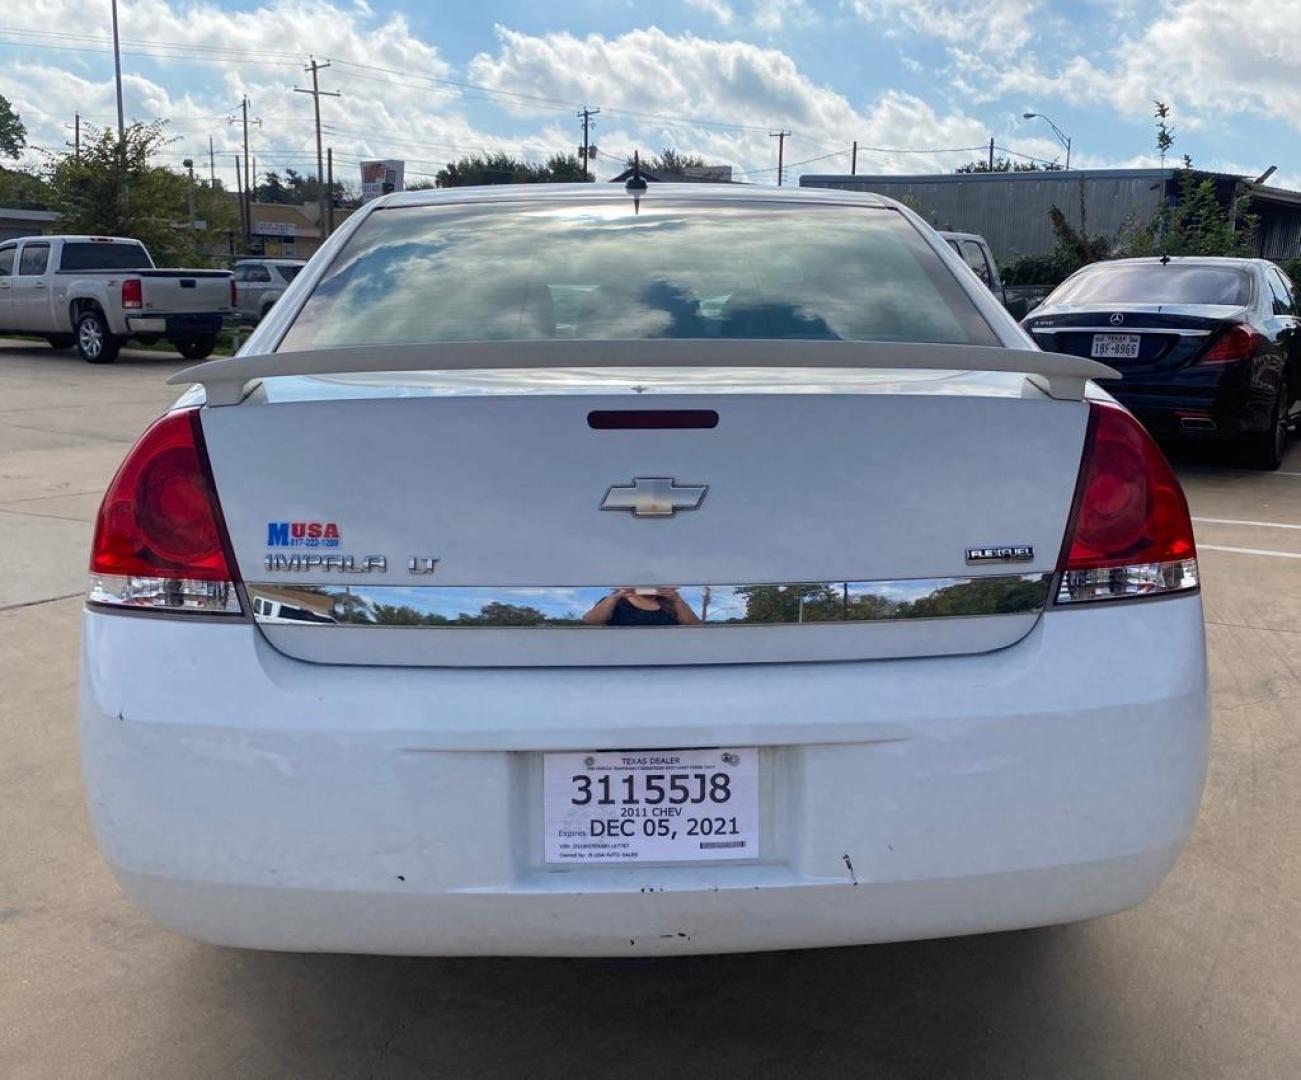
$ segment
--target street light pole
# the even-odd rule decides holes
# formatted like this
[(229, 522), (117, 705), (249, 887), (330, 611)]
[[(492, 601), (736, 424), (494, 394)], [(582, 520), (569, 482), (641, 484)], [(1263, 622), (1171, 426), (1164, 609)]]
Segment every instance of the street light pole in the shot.
[(1050, 118), (1043, 114), (1032, 112), (1025, 112), (1022, 117), (1027, 120), (1037, 118), (1045, 119), (1056, 137), (1066, 150), (1066, 156), (1065, 169), (1070, 170), (1070, 164), (1072, 141)]

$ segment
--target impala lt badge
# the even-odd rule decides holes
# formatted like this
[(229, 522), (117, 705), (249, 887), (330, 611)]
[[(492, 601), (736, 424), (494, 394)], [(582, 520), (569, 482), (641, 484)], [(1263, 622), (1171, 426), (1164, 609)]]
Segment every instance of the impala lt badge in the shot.
[(708, 490), (708, 485), (678, 485), (673, 478), (634, 478), (632, 485), (616, 485), (609, 488), (600, 506), (602, 510), (630, 510), (635, 517), (671, 517), (678, 511), (694, 510), (699, 508)]
[(1010, 545), (1008, 546), (994, 546), (966, 549), (966, 563), (971, 564), (994, 563), (1029, 562), (1034, 560), (1034, 550), (1032, 546), (1026, 545)]

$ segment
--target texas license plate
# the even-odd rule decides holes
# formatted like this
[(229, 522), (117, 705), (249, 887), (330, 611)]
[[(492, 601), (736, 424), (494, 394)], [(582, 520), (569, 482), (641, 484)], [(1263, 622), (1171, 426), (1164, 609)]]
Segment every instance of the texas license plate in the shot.
[(758, 749), (753, 747), (658, 751), (618, 751), (551, 753), (544, 755), (545, 862), (570, 864), (646, 862), (677, 862), (757, 858), (759, 834)]
[(1137, 359), (1139, 355), (1141, 338), (1138, 334), (1106, 334), (1094, 334), (1092, 342), (1091, 357), (1095, 359)]

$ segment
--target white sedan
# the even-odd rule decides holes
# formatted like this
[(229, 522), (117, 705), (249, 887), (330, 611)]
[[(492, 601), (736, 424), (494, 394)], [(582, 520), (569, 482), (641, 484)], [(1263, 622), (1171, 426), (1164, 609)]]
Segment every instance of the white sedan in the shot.
[(108, 490), (97, 522), (84, 626), (80, 729), (90, 810), (100, 847), (128, 895), (159, 924), (204, 941), (254, 948), (410, 954), (635, 955), (845, 945), (1023, 928), (1113, 913), (1147, 898), (1170, 870), (1195, 821), (1207, 758), (1208, 713), (1203, 623), (1192, 529), (1178, 480), (1145, 431), (1090, 380), (1116, 374), (1086, 358), (1041, 353), (935, 233), (906, 208), (872, 195), (658, 184), (643, 192), (584, 185), (410, 193), (372, 201), (311, 261), (236, 359), (208, 362), (177, 377), (193, 387), (138, 440)]

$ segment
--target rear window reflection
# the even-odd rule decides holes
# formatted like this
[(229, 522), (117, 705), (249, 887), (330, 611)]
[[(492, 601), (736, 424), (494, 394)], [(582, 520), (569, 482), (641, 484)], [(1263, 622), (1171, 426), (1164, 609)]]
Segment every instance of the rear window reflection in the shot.
[(688, 206), (646, 199), (635, 214), (631, 201), (497, 206), (491, 208), (395, 207), (375, 212), (341, 252), (296, 319), (280, 348), (288, 350), (367, 344), (494, 340), (675, 338), (907, 341), (991, 345), (998, 342), (960, 283), (914, 228), (895, 210), (851, 207)]
[(1250, 281), (1245, 273), (1231, 268), (1183, 266), (1153, 263), (1139, 266), (1097, 266), (1083, 271), (1059, 287), (1048, 300), (1053, 304), (1085, 305), (1117, 303), (1176, 304), (1194, 304), (1242, 306), (1250, 301)]

